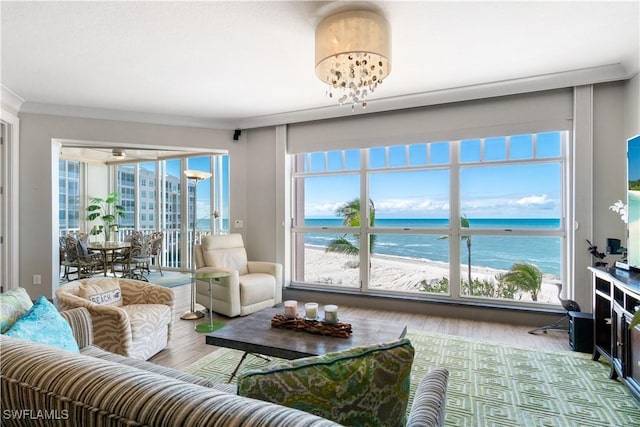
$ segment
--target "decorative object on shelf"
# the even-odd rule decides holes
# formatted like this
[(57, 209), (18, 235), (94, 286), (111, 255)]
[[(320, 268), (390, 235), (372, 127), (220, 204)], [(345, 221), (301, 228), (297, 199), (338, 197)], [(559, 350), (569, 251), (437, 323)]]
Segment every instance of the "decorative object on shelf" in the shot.
[(313, 302), (310, 302), (305, 304), (305, 316), (307, 320), (317, 320), (318, 316), (318, 304)]
[(339, 306), (330, 304), (331, 305), (325, 305), (324, 308), (324, 322), (327, 323), (337, 323), (338, 321), (338, 307)]
[[(193, 170), (185, 170), (184, 173), (187, 179), (194, 180), (194, 194), (192, 206), (192, 228), (191, 251), (191, 276), (192, 274), (191, 286), (190, 311), (183, 313), (180, 318), (184, 320), (193, 320), (201, 318), (205, 315), (201, 312), (195, 310), (196, 287), (195, 268), (195, 249), (197, 213), (196, 209), (197, 187), (198, 182), (209, 178), (213, 175), (208, 172)], [(211, 306), (209, 310), (213, 310)]]
[(276, 328), (287, 329), (298, 331), (302, 331), (313, 334), (344, 338), (348, 338), (352, 332), (352, 325), (348, 323), (339, 323), (341, 322), (331, 323), (305, 320), (305, 319), (298, 317), (290, 319), (281, 314), (275, 315), (271, 321), (271, 326)]
[(287, 319), (294, 318), (297, 316), (297, 308), (298, 310), (297, 304), (298, 304), (296, 300), (288, 300), (284, 302), (284, 314)]
[(118, 192), (110, 192), (105, 199), (95, 197), (90, 199), (90, 203), (86, 209), (88, 213), (87, 218), (88, 221), (101, 220), (104, 224), (92, 228), (90, 234), (95, 236), (104, 232), (105, 237), (105, 241), (111, 241), (111, 236), (112, 226), (117, 226), (117, 218), (125, 218), (125, 208), (118, 203), (120, 195)]
[[(591, 255), (596, 258), (596, 259), (601, 260), (605, 258), (605, 253), (599, 252), (597, 246), (592, 244), (587, 238), (586, 241), (588, 243), (589, 247), (588, 249)], [(602, 261), (596, 261), (595, 266), (600, 266), (604, 267), (609, 263)]]
[(351, 103), (353, 112), (355, 104), (361, 104), (365, 109), (367, 96), (375, 91), (391, 71), (391, 39), (389, 22), (381, 15), (371, 10), (351, 10), (334, 14), (323, 19), (317, 27), (315, 35), (315, 73), (319, 79), (330, 86), (326, 94), (333, 99), (334, 91), (339, 93), (338, 104)]

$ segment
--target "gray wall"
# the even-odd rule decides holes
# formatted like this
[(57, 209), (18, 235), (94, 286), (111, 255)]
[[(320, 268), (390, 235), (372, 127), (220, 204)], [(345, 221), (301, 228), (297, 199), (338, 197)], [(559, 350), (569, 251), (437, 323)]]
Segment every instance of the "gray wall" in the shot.
[[(247, 170), (246, 137), (234, 142), (230, 131), (125, 122), (120, 121), (89, 119), (29, 114), (20, 114), (19, 168), (20, 172), (20, 191), (19, 198), (20, 214), (19, 233), (20, 249), (19, 284), (27, 289), (32, 296), (44, 295), (51, 298), (57, 286), (57, 267), (54, 263), (58, 256), (57, 229), (57, 182), (52, 182), (52, 176), (57, 176), (57, 164), (52, 144), (53, 139), (65, 139), (103, 142), (124, 145), (128, 144), (173, 147), (187, 147), (209, 149), (224, 149), (229, 151), (230, 165), (230, 209), (234, 219), (246, 219)], [(42, 285), (31, 285), (34, 274), (42, 275)]]

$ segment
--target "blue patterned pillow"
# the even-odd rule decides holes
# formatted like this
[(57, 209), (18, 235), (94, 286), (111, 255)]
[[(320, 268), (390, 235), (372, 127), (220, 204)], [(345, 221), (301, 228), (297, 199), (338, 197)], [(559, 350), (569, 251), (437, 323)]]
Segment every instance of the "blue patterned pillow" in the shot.
[(32, 307), (19, 319), (15, 322), (12, 326), (4, 335), (61, 348), (68, 351), (79, 353), (79, 349), (70, 326), (67, 322), (59, 313), (55, 306), (48, 301), (44, 296), (40, 296)]

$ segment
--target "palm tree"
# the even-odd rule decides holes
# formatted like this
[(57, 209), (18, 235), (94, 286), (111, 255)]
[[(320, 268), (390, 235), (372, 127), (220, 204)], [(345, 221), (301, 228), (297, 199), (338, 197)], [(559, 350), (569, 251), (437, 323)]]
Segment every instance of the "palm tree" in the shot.
[(497, 276), (498, 280), (507, 284), (512, 285), (521, 290), (529, 292), (533, 301), (537, 301), (542, 282), (542, 272), (537, 266), (529, 263), (514, 263), (509, 272), (503, 273)]
[[(335, 215), (343, 217), (343, 225), (350, 227), (358, 227), (361, 225), (360, 206), (360, 199), (356, 198), (335, 209)], [(331, 241), (326, 249), (326, 252), (337, 252), (346, 254), (352, 256), (357, 256), (359, 253), (359, 247), (347, 238), (347, 234), (345, 234)], [(369, 226), (373, 226), (375, 222), (375, 207), (373, 201), (369, 199)], [(375, 240), (375, 235), (370, 235), (369, 244), (369, 250), (372, 254)]]
[[(472, 286), (473, 284), (472, 280), (471, 265), (471, 248), (472, 244), (470, 235), (461, 235), (461, 240), (465, 240), (467, 245), (468, 253), (467, 257), (468, 271), (469, 295), (473, 294)], [(460, 219), (460, 228), (469, 228), (470, 224), (468, 218), (464, 214)], [(438, 239), (446, 239), (448, 238), (447, 234), (442, 236), (438, 237)]]

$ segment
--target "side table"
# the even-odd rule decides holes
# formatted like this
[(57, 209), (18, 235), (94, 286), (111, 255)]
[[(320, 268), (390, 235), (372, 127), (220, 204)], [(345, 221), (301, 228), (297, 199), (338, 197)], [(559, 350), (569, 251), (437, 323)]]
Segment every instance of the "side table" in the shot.
[(230, 273), (226, 272), (203, 272), (199, 273), (195, 273), (193, 276), (194, 280), (208, 280), (209, 306), (209, 322), (200, 323), (195, 326), (195, 330), (198, 332), (213, 332), (215, 329), (213, 319), (213, 290), (212, 286), (214, 281), (220, 282), (223, 279), (230, 277)]

